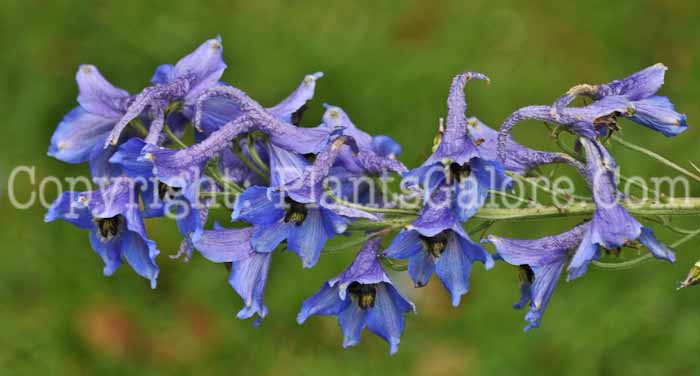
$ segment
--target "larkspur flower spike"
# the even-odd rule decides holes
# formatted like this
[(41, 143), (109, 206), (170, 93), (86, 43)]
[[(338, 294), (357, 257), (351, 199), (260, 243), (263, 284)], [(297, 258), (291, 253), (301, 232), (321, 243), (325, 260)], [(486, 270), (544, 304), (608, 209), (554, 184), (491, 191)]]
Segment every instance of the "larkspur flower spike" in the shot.
[[(352, 108), (327, 104), (317, 127), (300, 127), (323, 73), (306, 74), (287, 97), (267, 108), (240, 89), (221, 80), (225, 68), (219, 36), (205, 42), (176, 63), (157, 66), (150, 85), (134, 96), (112, 84), (92, 65), (81, 65), (77, 71), (78, 105), (65, 115), (52, 135), (48, 155), (68, 163), (88, 163), (92, 177), (103, 183), (98, 190), (61, 193), (44, 217), (48, 223), (60, 219), (88, 232), (91, 247), (104, 263), (103, 274), (112, 276), (124, 261), (155, 288), (160, 269), (156, 261), (160, 251), (147, 233), (144, 218), (160, 221), (173, 215), (182, 237), (176, 258), (187, 260), (198, 255), (211, 262), (223, 264), (228, 269), (228, 284), (243, 301), (236, 317), (243, 319), (255, 317), (255, 326), (270, 314), (264, 300), (273, 257), (286, 249), (297, 255), (304, 269), (314, 267), (327, 252), (326, 242), (341, 235), (356, 235), (339, 249), (362, 245), (351, 265), (303, 302), (297, 320), (301, 325), (314, 315), (336, 316), (343, 335), (343, 347), (357, 345), (365, 328), (387, 341), (391, 355), (398, 351), (407, 313), (415, 312), (415, 306), (402, 294), (387, 270), (405, 271), (415, 287), (424, 287), (435, 274), (456, 307), (467, 297), (472, 267), (476, 262), (489, 271), (500, 261), (518, 268), (521, 296), (515, 308), (528, 307), (526, 331), (538, 327), (563, 272), (569, 281), (580, 277), (606, 253), (643, 245), (658, 259), (675, 262), (675, 253), (656, 238), (651, 229), (642, 225), (625, 206), (627, 198), (618, 191), (618, 166), (603, 140), (619, 129), (621, 119), (627, 119), (668, 136), (676, 136), (688, 128), (686, 116), (676, 111), (670, 99), (658, 95), (668, 69), (660, 63), (608, 84), (578, 84), (550, 105), (526, 106), (512, 113), (497, 132), (468, 113), (464, 88), (470, 80), (490, 81), (484, 74), (467, 71), (454, 76), (447, 95), (447, 118), (441, 120), (431, 155), (420, 165), (410, 170), (398, 159), (403, 148), (389, 136), (368, 134), (351, 120)], [(485, 208), (487, 198), (494, 193), (508, 195), (515, 179), (538, 172), (538, 166), (566, 164), (583, 177), (593, 197), (583, 199), (591, 217), (559, 234), (530, 239), (513, 239), (486, 233), (495, 220), (540, 216), (526, 208)], [(577, 136), (577, 151), (552, 152), (531, 149), (517, 142), (509, 133), (517, 123), (532, 119), (551, 123)], [(230, 212), (234, 227), (208, 225), (209, 213), (222, 205)], [(402, 193), (371, 186), (400, 175)], [(700, 283), (700, 261), (693, 266), (680, 289)], [(582, 107), (571, 106), (578, 95), (594, 101)], [(191, 126), (195, 143), (187, 144), (182, 138)], [(417, 198), (418, 207), (407, 205), (408, 198)], [(550, 207), (565, 216), (567, 208)], [(484, 243), (495, 248), (496, 254), (490, 254)], [(481, 231), (482, 243), (475, 239)]]

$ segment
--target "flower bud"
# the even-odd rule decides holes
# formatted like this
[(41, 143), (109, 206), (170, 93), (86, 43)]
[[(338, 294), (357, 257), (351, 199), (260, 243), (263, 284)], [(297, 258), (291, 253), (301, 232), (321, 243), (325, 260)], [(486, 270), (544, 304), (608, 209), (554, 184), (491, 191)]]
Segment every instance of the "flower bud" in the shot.
[(697, 261), (692, 267), (687, 276), (685, 280), (680, 284), (679, 289), (686, 288), (700, 283), (700, 261)]

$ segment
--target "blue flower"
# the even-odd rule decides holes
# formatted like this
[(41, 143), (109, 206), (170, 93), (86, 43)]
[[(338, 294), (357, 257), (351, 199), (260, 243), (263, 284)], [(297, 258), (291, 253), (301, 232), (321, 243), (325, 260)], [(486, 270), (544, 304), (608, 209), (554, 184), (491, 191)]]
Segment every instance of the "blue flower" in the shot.
[(244, 302), (244, 306), (238, 313), (237, 318), (246, 319), (255, 315), (259, 316), (254, 324), (259, 325), (262, 319), (268, 315), (268, 309), (264, 303), (264, 293), (271, 256), (271, 252), (258, 252), (253, 249), (251, 243), (251, 238), (253, 234), (253, 228), (233, 229), (222, 228), (215, 224), (215, 229), (204, 231), (201, 237), (194, 244), (195, 248), (208, 260), (218, 263), (226, 263), (230, 268), (229, 283)]
[(396, 353), (404, 327), (404, 313), (415, 312), (415, 306), (398, 292), (380, 264), (378, 257), (381, 239), (377, 238), (367, 241), (358, 254), (351, 266), (338, 276), (326, 282), (318, 292), (304, 302), (297, 318), (297, 323), (302, 324), (312, 315), (328, 315), (337, 316), (344, 336), (343, 347), (347, 348), (359, 343), (364, 327), (389, 342), (391, 355)]
[(90, 234), (90, 242), (94, 250), (103, 260), (105, 264), (103, 271), (106, 276), (111, 276), (122, 263), (124, 258), (128, 262), (136, 273), (151, 281), (151, 287), (155, 288), (159, 270), (155, 262), (155, 258), (159, 253), (154, 242), (147, 237), (141, 213), (138, 207), (133, 184), (129, 179), (123, 177), (117, 179), (110, 185), (99, 190), (80, 193), (74, 192), (64, 192), (52, 205), (45, 217), (46, 222), (62, 219), (82, 229), (89, 230)]
[(660, 132), (666, 136), (676, 136), (687, 129), (686, 115), (676, 112), (673, 105), (667, 97), (654, 96), (631, 103), (633, 108), (629, 111), (632, 114), (629, 119), (654, 130)]
[[(288, 249), (296, 253), (301, 259), (304, 267), (310, 268), (315, 265), (327, 240), (346, 231), (348, 221), (334, 210), (325, 206), (322, 183), (327, 176), (341, 148), (348, 139), (341, 137), (330, 144), (327, 148), (317, 155), (314, 165), (299, 173), (299, 177), (288, 185), (275, 188), (268, 188), (257, 186), (249, 188), (238, 197), (232, 216), (233, 221), (240, 220), (253, 224), (255, 228), (252, 238), (252, 244), (256, 251), (266, 253), (275, 249), (282, 241), (286, 240)], [(353, 214), (344, 211), (342, 215)]]
[(615, 174), (616, 164), (614, 160), (601, 143), (581, 137), (580, 141), (585, 151), (587, 159), (587, 173), (585, 177), (592, 192), (596, 210), (582, 241), (570, 263), (568, 279), (572, 280), (579, 277), (585, 273), (591, 261), (600, 257), (600, 247), (608, 249), (618, 249), (636, 240), (644, 245), (657, 258), (674, 262), (676, 257), (669, 248), (655, 238), (654, 234), (650, 229), (643, 226), (619, 203), (620, 195), (617, 190)]
[[(576, 163), (567, 154), (530, 149), (515, 142), (512, 137), (508, 136), (505, 151), (505, 160), (503, 164), (505, 170), (524, 175), (529, 171), (539, 166), (556, 163)], [(472, 117), (467, 120), (468, 126), (468, 131), (475, 143), (482, 158), (489, 160), (498, 160), (497, 145), (498, 147), (498, 132), (483, 123), (475, 117)]]
[(131, 98), (128, 92), (114, 86), (106, 80), (95, 66), (89, 65), (81, 65), (76, 74), (76, 79), (79, 89), (78, 101), (80, 105), (71, 110), (61, 121), (51, 138), (51, 144), (49, 148), (48, 155), (68, 163), (79, 163), (88, 162), (92, 176), (96, 178), (103, 177), (117, 176), (120, 172), (114, 169), (106, 162), (115, 150), (113, 146), (105, 150), (102, 146), (116, 123), (126, 111)]
[(590, 225), (585, 223), (561, 234), (532, 240), (526, 240), (503, 238), (492, 235), (488, 236), (486, 240), (494, 245), (498, 253), (498, 257), (510, 264), (521, 268), (521, 297), (519, 302), (513, 305), (515, 309), (522, 309), (530, 301), (530, 308), (525, 318), (528, 323), (524, 331), (539, 327), (543, 315), (566, 263), (569, 253), (580, 244), (585, 233)]
[(436, 191), (431, 201), (431, 205), (424, 207), (418, 219), (397, 235), (384, 253), (386, 257), (409, 260), (408, 271), (416, 287), (423, 287), (428, 283), (433, 273), (437, 275), (445, 287), (451, 294), (453, 306), (458, 306), (462, 296), (468, 292), (471, 267), (474, 262), (481, 261), (488, 270), (493, 266), (493, 260), (490, 254), (479, 244), (472, 241), (464, 231), (457, 217), (451, 209), (450, 191), (443, 189)]
[(574, 87), (556, 101), (553, 107), (553, 113), (556, 117), (564, 112), (566, 107), (579, 95), (587, 96), (599, 101), (609, 97), (621, 97), (629, 102), (626, 109), (611, 117), (612, 120), (617, 116), (624, 116), (639, 124), (660, 132), (668, 137), (677, 135), (687, 129), (686, 116), (675, 111), (674, 107), (667, 97), (654, 96), (663, 84), (667, 67), (659, 63), (633, 74), (621, 80), (616, 80), (609, 83), (596, 85), (582, 84)]
[(121, 133), (128, 124), (143, 113), (150, 106), (157, 120), (157, 126), (151, 128), (149, 140), (154, 142), (158, 139), (164, 120), (164, 112), (169, 103), (180, 102), (186, 108), (191, 108), (195, 103), (198, 97), (206, 90), (217, 83), (226, 67), (222, 57), (221, 37), (206, 41), (191, 53), (181, 59), (174, 65), (162, 65), (156, 71), (152, 79), (154, 85), (146, 88), (134, 98), (123, 115), (115, 125), (105, 143), (105, 147), (116, 144)]
[(138, 158), (146, 144), (144, 140), (137, 138), (133, 138), (119, 146), (117, 151), (110, 159), (110, 163), (120, 167), (124, 174), (139, 183), (139, 192), (144, 205), (144, 214), (148, 217), (160, 217), (165, 215), (167, 211), (171, 211), (174, 215), (179, 230), (190, 243), (196, 241), (202, 233), (205, 220), (202, 210), (204, 206), (199, 197), (200, 191), (208, 189), (208, 183), (201, 181), (191, 184), (184, 179), (172, 178), (166, 181), (158, 180), (153, 172), (152, 162)]
[(417, 184), (423, 187), (424, 193), (424, 201), (428, 201), (435, 189), (444, 185), (452, 186), (457, 193), (453, 196), (456, 201), (452, 206), (457, 212), (460, 221), (464, 222), (472, 216), (484, 203), (490, 189), (503, 190), (510, 184), (509, 179), (505, 177), (502, 165), (494, 161), (490, 161), (480, 157), (479, 150), (467, 132), (466, 105), (464, 93), (464, 86), (470, 79), (489, 80), (482, 73), (466, 72), (455, 77), (452, 82), (447, 102), (448, 106), (447, 126), (435, 151), (421, 166), (408, 172), (405, 176), (412, 184)]
[(350, 174), (358, 176), (370, 175), (379, 176), (390, 172), (403, 173), (407, 171), (406, 167), (399, 161), (394, 158), (401, 153), (401, 146), (388, 136), (379, 135), (374, 137), (358, 128), (351, 120), (342, 108), (325, 104), (326, 110), (323, 116), (323, 123), (321, 127), (333, 132), (339, 130), (345, 135), (352, 137), (357, 145), (357, 151), (353, 151), (348, 146), (344, 147), (338, 159), (337, 165)]

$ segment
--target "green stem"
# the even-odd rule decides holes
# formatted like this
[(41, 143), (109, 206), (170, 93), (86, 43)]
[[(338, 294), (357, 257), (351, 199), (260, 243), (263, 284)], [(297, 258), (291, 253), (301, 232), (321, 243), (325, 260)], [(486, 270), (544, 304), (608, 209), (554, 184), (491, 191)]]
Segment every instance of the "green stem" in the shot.
[[(474, 218), (492, 220), (534, 219), (552, 217), (567, 217), (591, 215), (595, 210), (595, 205), (592, 203), (586, 203), (580, 202), (564, 208), (560, 208), (552, 206), (547, 206), (532, 208), (483, 208), (476, 213)], [(700, 198), (695, 197), (678, 199), (676, 198), (669, 198), (667, 202), (661, 203), (637, 204), (639, 203), (622, 202), (622, 205), (626, 207), (631, 214), (644, 216), (653, 215), (700, 215)]]
[(142, 122), (138, 119), (134, 119), (128, 124), (131, 126), (138, 132), (140, 136), (145, 138), (148, 134), (148, 130), (147, 130)]
[(265, 176), (269, 176), (270, 171), (268, 167), (262, 160), (257, 152), (256, 148), (255, 147), (255, 141), (251, 138), (249, 138), (247, 143), (248, 151), (250, 155), (253, 160), (262, 170), (265, 174)]
[(327, 189), (326, 192), (337, 204), (348, 207), (372, 213), (395, 214), (404, 214), (414, 216), (419, 215), (417, 210), (406, 209), (384, 208), (370, 207), (359, 204), (357, 204), (344, 200), (336, 195), (329, 189)]
[(697, 175), (667, 159), (647, 149), (629, 142), (617, 136), (613, 136), (612, 139), (616, 142), (629, 149), (641, 153), (650, 157), (666, 165), (687, 176), (696, 181), (700, 182), (700, 176)]
[(164, 124), (163, 129), (163, 131), (170, 140), (176, 144), (179, 148), (183, 149), (187, 148), (187, 145), (175, 135), (167, 124)]
[(267, 183), (269, 183), (269, 176), (267, 175), (261, 170), (245, 155), (240, 147), (235, 140), (232, 148), (232, 152), (252, 171), (256, 174)]

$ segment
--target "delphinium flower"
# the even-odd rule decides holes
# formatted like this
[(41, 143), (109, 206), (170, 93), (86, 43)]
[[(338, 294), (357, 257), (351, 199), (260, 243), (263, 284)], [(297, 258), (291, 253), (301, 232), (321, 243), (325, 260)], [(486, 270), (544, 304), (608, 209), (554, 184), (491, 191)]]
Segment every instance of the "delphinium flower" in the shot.
[(437, 275), (445, 287), (451, 294), (453, 306), (458, 306), (462, 296), (468, 292), (469, 286), (469, 277), (472, 265), (476, 261), (482, 262), (487, 270), (493, 266), (493, 260), (490, 254), (478, 243), (473, 242), (465, 232), (456, 214), (451, 208), (453, 191), (443, 188), (435, 191), (429, 205), (425, 206), (417, 219), (398, 234), (384, 253), (385, 257), (400, 259), (408, 259), (408, 271), (416, 287), (422, 287), (427, 285), (433, 273)]
[(364, 327), (389, 342), (391, 355), (397, 352), (404, 326), (404, 314), (415, 311), (415, 306), (399, 293), (382, 267), (379, 258), (381, 238), (376, 237), (367, 241), (357, 255), (353, 263), (346, 270), (336, 277), (327, 281), (319, 291), (304, 302), (297, 318), (298, 323), (303, 324), (311, 315), (326, 315), (337, 316), (344, 336), (343, 347), (353, 346), (359, 343)]
[(136, 198), (136, 194), (133, 183), (127, 177), (121, 177), (113, 180), (111, 184), (98, 190), (86, 192), (64, 192), (52, 205), (45, 217), (46, 222), (62, 219), (82, 229), (89, 230), (90, 234), (90, 242), (93, 249), (103, 260), (105, 264), (103, 272), (106, 276), (111, 276), (125, 259), (136, 273), (151, 281), (151, 287), (155, 288), (159, 270), (154, 258), (159, 254), (155, 242), (147, 237), (142, 217)]
[(273, 249), (262, 252), (254, 250), (251, 241), (254, 230), (253, 226), (239, 229), (221, 227), (216, 224), (214, 230), (206, 230), (194, 244), (195, 248), (207, 259), (213, 262), (226, 264), (230, 270), (229, 283), (244, 302), (244, 306), (238, 313), (238, 318), (245, 319), (258, 315), (255, 325), (260, 324), (261, 320), (267, 316), (268, 310), (264, 303), (264, 292), (272, 253)]
[(595, 85), (583, 84), (577, 85), (568, 91), (564, 96), (560, 97), (554, 105), (555, 114), (561, 113), (577, 96), (582, 95), (598, 100), (612, 96), (623, 96), (630, 101), (629, 108), (626, 112), (631, 120), (668, 136), (674, 136), (687, 129), (686, 116), (676, 112), (673, 105), (667, 97), (655, 95), (664, 83), (664, 78), (667, 67), (659, 63), (631, 75), (621, 80), (616, 80), (609, 83)]
[(287, 186), (276, 188), (254, 186), (249, 188), (238, 197), (232, 216), (233, 221), (241, 220), (253, 225), (255, 229), (251, 239), (254, 250), (264, 253), (272, 252), (282, 241), (287, 240), (287, 248), (298, 255), (301, 259), (304, 267), (308, 268), (315, 265), (327, 240), (346, 231), (348, 220), (332, 210), (321, 205), (324, 191), (322, 185), (324, 178), (328, 176), (331, 167), (341, 148), (349, 138), (342, 136), (329, 144), (327, 148), (318, 154), (313, 165), (305, 170), (298, 179)]
[(465, 72), (453, 78), (447, 102), (448, 107), (447, 124), (435, 152), (419, 167), (408, 172), (405, 177), (422, 186), (424, 193), (424, 201), (428, 201), (434, 190), (443, 185), (453, 186), (457, 193), (453, 198), (461, 202), (452, 206), (461, 221), (465, 221), (473, 215), (484, 203), (490, 189), (500, 190), (505, 189), (508, 184), (503, 171), (503, 167), (498, 163), (481, 158), (477, 148), (467, 131), (466, 106), (464, 91), (465, 84), (472, 79), (489, 80), (483, 74), (472, 72)]
[[(577, 166), (580, 164), (570, 156), (564, 153), (544, 151), (531, 149), (519, 144), (512, 139), (512, 137), (508, 136), (506, 145), (504, 166), (505, 170), (524, 175), (532, 169), (543, 165), (559, 163), (563, 163)], [(498, 138), (498, 132), (483, 123), (475, 117), (472, 117), (467, 120), (468, 126), (468, 131), (475, 143), (482, 158), (489, 160), (498, 160), (497, 150)], [(579, 165), (578, 169), (583, 168)]]
[(91, 174), (94, 178), (117, 176), (120, 172), (111, 167), (107, 161), (114, 152), (116, 147), (104, 148), (104, 143), (114, 126), (125, 113), (132, 98), (125, 90), (116, 87), (106, 80), (94, 65), (81, 65), (76, 74), (76, 79), (79, 89), (78, 101), (79, 105), (69, 112), (60, 122), (51, 139), (48, 155), (69, 163), (89, 163)]
[(575, 253), (569, 266), (569, 280), (579, 277), (585, 273), (591, 261), (600, 258), (600, 247), (610, 250), (615, 250), (637, 241), (644, 245), (656, 258), (667, 260), (671, 262), (675, 261), (675, 255), (669, 248), (656, 239), (651, 229), (643, 226), (620, 204), (620, 194), (617, 189), (615, 173), (617, 167), (615, 161), (605, 148), (600, 142), (580, 137), (580, 142), (584, 148), (587, 160), (587, 173), (585, 177), (592, 192), (596, 209), (582, 241)]
[(190, 111), (201, 93), (218, 82), (226, 67), (222, 57), (221, 37), (217, 37), (206, 41), (191, 53), (181, 59), (174, 65), (161, 65), (156, 71), (152, 79), (154, 86), (150, 86), (142, 90), (129, 105), (126, 111), (117, 122), (105, 142), (105, 147), (116, 144), (121, 133), (128, 124), (142, 114), (147, 108), (151, 108), (157, 125), (150, 130), (152, 140), (156, 142), (163, 127), (166, 108), (174, 103), (178, 103), (181, 107)]
[(385, 206), (387, 202), (382, 189), (375, 184), (370, 184), (381, 180), (371, 180), (375, 178), (383, 179), (392, 173), (402, 174), (407, 171), (406, 167), (395, 158), (401, 153), (401, 146), (388, 136), (381, 135), (373, 136), (365, 132), (356, 126), (342, 108), (325, 104), (326, 110), (323, 116), (323, 122), (321, 126), (331, 131), (341, 130), (343, 134), (354, 138), (358, 151), (353, 150), (348, 146), (343, 147), (334, 166), (333, 176), (338, 179), (338, 186), (333, 189), (338, 197), (357, 203), (375, 206)]
[(519, 267), (521, 276), (521, 298), (514, 306), (514, 308), (521, 309), (530, 303), (530, 308), (524, 319), (529, 322), (525, 329), (526, 331), (539, 327), (543, 315), (571, 252), (576, 249), (581, 242), (590, 224), (585, 222), (561, 234), (530, 240), (512, 239), (489, 235), (486, 240), (495, 246), (497, 253), (497, 257), (512, 265)]
[[(675, 111), (674, 106), (667, 97), (654, 96), (663, 83), (666, 66), (657, 64), (623, 79), (600, 85), (577, 85), (561, 98), (552, 106), (528, 106), (515, 111), (503, 123), (499, 132), (499, 158), (504, 159), (507, 136), (515, 125), (524, 120), (536, 120), (563, 125), (576, 134), (591, 139), (601, 135), (605, 135), (618, 129), (617, 118), (623, 117), (660, 132), (667, 136), (674, 136), (687, 129), (686, 116)], [(585, 107), (565, 107), (578, 95), (587, 95), (597, 100)]]
[[(265, 135), (269, 147), (277, 147), (283, 150), (278, 153), (287, 151), (301, 155), (318, 153), (328, 142), (332, 134), (329, 130), (318, 128), (302, 128), (281, 120), (269, 112), (239, 89), (229, 86), (218, 86), (208, 90), (200, 95), (200, 102), (205, 98), (216, 96), (231, 98), (241, 111), (241, 115), (231, 120), (212, 132), (209, 136), (192, 146), (180, 150), (160, 147), (153, 145), (146, 145), (142, 151), (142, 158), (151, 161), (154, 166), (154, 172), (159, 179), (166, 182), (176, 178), (183, 180), (189, 185), (196, 181), (201, 177), (204, 167), (209, 160), (225, 150), (235, 146), (234, 142), (236, 138), (257, 131)], [(271, 166), (274, 161), (274, 156), (269, 155)], [(200, 104), (196, 113), (201, 113)], [(193, 125), (198, 126), (197, 119)], [(274, 165), (272, 170), (277, 171)]]
[(120, 167), (124, 174), (139, 184), (139, 193), (142, 198), (144, 206), (144, 212), (147, 217), (163, 217), (167, 211), (172, 211), (180, 231), (189, 241), (196, 241), (202, 232), (204, 224), (201, 211), (203, 207), (199, 197), (201, 192), (209, 188), (211, 182), (203, 181), (196, 184), (188, 184), (182, 179), (173, 178), (166, 182), (156, 178), (151, 161), (140, 159), (141, 153), (146, 144), (144, 139), (133, 138), (120, 146), (117, 151), (110, 159), (110, 163)]

